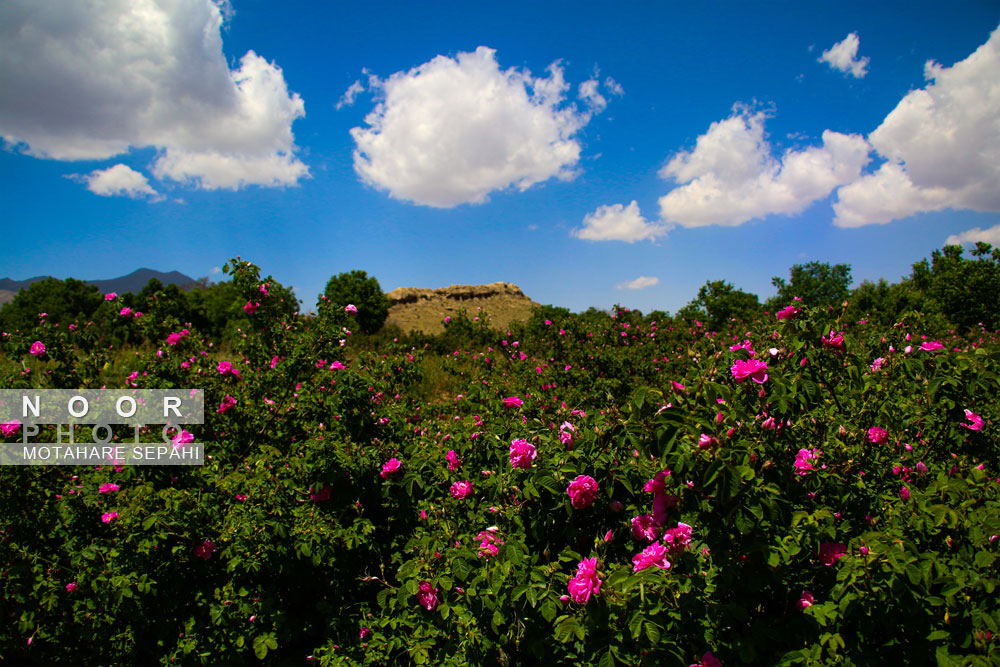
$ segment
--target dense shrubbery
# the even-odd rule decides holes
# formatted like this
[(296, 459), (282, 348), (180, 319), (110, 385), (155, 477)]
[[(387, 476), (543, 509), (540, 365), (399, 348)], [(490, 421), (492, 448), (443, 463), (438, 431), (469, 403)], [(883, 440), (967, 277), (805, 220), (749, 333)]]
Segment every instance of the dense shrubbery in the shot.
[[(552, 307), (504, 333), (462, 314), (446, 323), (444, 354), (396, 341), (358, 347), (349, 336), (357, 317), (339, 306), (316, 318), (290, 317), (274, 295), (277, 283), (246, 262), (234, 262), (232, 284), (247, 309), (247, 326), (224, 357), (192, 328), (166, 317), (129, 318), (127, 325), (158, 348), (135, 358), (130, 387), (199, 387), (206, 391), (206, 425), (192, 428), (212, 459), (202, 468), (0, 468), (2, 596), (7, 617), (0, 652), (8, 662), (96, 664), (671, 664), (997, 664), (1000, 492), (997, 466), (1000, 377), (1000, 343), (994, 330), (934, 330), (918, 319), (885, 325), (854, 318), (852, 306), (810, 307), (791, 299), (778, 311), (711, 330), (701, 322), (646, 316), (624, 308), (573, 315)], [(85, 343), (92, 327), (55, 326), (44, 319), (3, 337), (8, 387), (100, 387), (108, 352)], [(451, 392), (431, 401), (420, 391), (432, 364)]]
[(318, 305), (319, 315), (324, 317), (327, 305), (337, 311), (348, 306), (353, 306), (357, 309), (356, 320), (362, 332), (372, 334), (380, 330), (388, 317), (389, 301), (383, 292), (377, 278), (369, 277), (365, 271), (355, 270), (350, 272), (338, 274), (330, 278)]
[[(37, 324), (40, 313), (45, 313), (47, 322), (54, 325), (82, 327), (92, 321), (96, 333), (89, 339), (94, 345), (107, 346), (136, 345), (147, 341), (142, 335), (142, 329), (130, 326), (131, 319), (120, 315), (124, 307), (131, 316), (154, 315), (156, 320), (168, 326), (176, 323), (197, 329), (199, 333), (217, 343), (238, 337), (249, 321), (249, 315), (245, 309), (247, 302), (231, 281), (211, 284), (205, 277), (185, 292), (173, 284), (165, 286), (154, 277), (138, 294), (115, 294), (107, 301), (95, 286), (71, 278), (64, 280), (48, 278), (19, 291), (11, 302), (0, 309), (0, 328), (5, 331), (29, 330)], [(273, 290), (274, 301), (282, 303), (282, 311), (289, 318), (299, 310), (299, 302), (291, 290), (276, 283)]]

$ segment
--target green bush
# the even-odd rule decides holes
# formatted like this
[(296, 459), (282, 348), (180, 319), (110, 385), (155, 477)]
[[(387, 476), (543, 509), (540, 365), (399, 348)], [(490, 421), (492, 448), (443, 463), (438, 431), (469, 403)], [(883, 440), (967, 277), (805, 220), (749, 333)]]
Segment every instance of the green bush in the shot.
[(356, 320), (364, 333), (371, 334), (381, 329), (388, 316), (389, 303), (376, 278), (368, 276), (365, 271), (354, 270), (331, 277), (327, 284), (318, 306), (319, 314), (323, 316), (330, 312), (339, 314), (346, 308), (352, 305), (357, 309)]

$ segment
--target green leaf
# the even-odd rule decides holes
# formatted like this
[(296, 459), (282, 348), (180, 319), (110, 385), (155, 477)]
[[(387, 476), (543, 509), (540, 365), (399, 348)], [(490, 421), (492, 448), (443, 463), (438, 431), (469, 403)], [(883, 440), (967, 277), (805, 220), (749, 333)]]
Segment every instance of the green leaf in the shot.
[(644, 618), (642, 612), (636, 611), (629, 622), (628, 627), (629, 630), (633, 639), (638, 639), (639, 636), (642, 630), (642, 622)]
[(253, 646), (256, 657), (262, 660), (266, 657), (269, 649), (265, 635), (259, 635), (253, 639)]
[(659, 642), (661, 635), (660, 627), (655, 624), (647, 621), (644, 624), (645, 633), (648, 640), (655, 646)]
[(557, 620), (554, 627), (554, 638), (561, 643), (567, 643), (576, 635), (579, 623), (576, 617), (564, 615)]

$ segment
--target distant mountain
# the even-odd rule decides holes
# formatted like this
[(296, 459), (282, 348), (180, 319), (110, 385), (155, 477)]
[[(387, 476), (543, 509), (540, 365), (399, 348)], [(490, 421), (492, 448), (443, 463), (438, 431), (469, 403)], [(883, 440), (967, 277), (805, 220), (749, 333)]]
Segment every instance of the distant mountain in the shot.
[[(138, 293), (152, 278), (156, 278), (164, 285), (175, 284), (182, 289), (187, 288), (197, 282), (188, 276), (176, 271), (165, 273), (145, 268), (141, 268), (125, 276), (110, 279), (88, 280), (83, 282), (95, 285), (104, 293), (112, 292), (121, 293), (131, 292)], [(40, 276), (18, 281), (8, 278), (0, 279), (0, 297), (5, 297), (7, 292), (14, 293), (29, 286), (34, 283), (45, 279), (49, 276)]]
[(6, 278), (0, 279), (0, 290), (5, 291), (16, 292), (29, 286), (33, 283), (43, 280), (50, 276), (39, 276), (20, 281), (16, 281), (10, 278)]
[(112, 292), (121, 293), (129, 292), (138, 293), (151, 279), (156, 278), (164, 285), (175, 284), (182, 289), (192, 286), (196, 281), (188, 276), (176, 271), (165, 273), (145, 268), (141, 268), (128, 275), (112, 279), (85, 281), (96, 286), (104, 293)]

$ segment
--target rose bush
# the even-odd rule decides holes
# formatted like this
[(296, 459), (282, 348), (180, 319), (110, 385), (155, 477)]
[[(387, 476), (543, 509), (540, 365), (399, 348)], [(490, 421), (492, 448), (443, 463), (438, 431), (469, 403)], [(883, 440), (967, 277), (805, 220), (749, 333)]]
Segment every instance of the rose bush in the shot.
[[(212, 346), (194, 327), (151, 312), (122, 324), (161, 344), (120, 356), (85, 341), (97, 332), (45, 323), (2, 335), (4, 388), (128, 386), (202, 388), (206, 393), (206, 424), (186, 427), (208, 454), (203, 467), (0, 467), (2, 599), (6, 625), (0, 636), (0, 656), (13, 664), (573, 664), (996, 664), (998, 624), (1000, 349), (996, 332), (922, 331), (906, 320), (891, 328), (845, 321), (842, 311), (798, 305), (714, 332), (683, 319), (645, 317), (629, 309), (574, 315), (552, 309), (504, 332), (478, 327), (463, 314), (452, 316), (446, 352), (387, 338), (376, 350), (355, 344), (343, 305), (319, 317), (292, 316), (271, 298), (281, 286), (244, 260), (226, 265), (243, 302), (257, 304), (230, 346)], [(901, 352), (925, 341), (940, 341), (940, 350)], [(423, 393), (428, 372), (439, 377), (435, 394)], [(8, 443), (21, 437), (13, 425), (1, 432)]]

